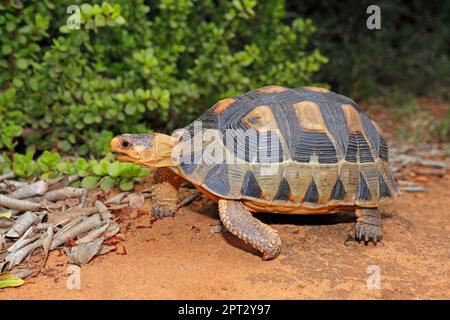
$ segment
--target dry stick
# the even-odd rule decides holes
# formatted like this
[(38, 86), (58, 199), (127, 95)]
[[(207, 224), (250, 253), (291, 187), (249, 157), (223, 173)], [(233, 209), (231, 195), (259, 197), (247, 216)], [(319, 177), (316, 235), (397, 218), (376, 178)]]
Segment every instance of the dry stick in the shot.
[(71, 176), (64, 176), (62, 177), (49, 182), (49, 191), (60, 189), (66, 187), (79, 179), (79, 177), (75, 175)]
[(130, 192), (122, 192), (109, 199), (104, 203), (106, 204), (120, 204), (121, 202)]
[(48, 223), (52, 224), (54, 226), (60, 225), (70, 221), (76, 218), (84, 216), (89, 216), (93, 214), (98, 213), (99, 209), (96, 207), (89, 207), (85, 208), (75, 208), (68, 210), (64, 212), (53, 212), (48, 214)]
[(87, 264), (100, 250), (102, 244), (105, 239), (104, 237), (99, 238), (99, 239), (70, 248), (64, 248), (65, 253), (68, 257), (69, 263), (79, 265)]
[(202, 193), (198, 191), (190, 195), (181, 201), (177, 204), (176, 210), (180, 209), (180, 208), (188, 205), (202, 196)]
[(419, 159), (418, 162), (420, 165), (425, 166), (443, 168), (450, 168), (450, 162), (431, 160), (423, 159)]
[(46, 237), (44, 239), (42, 244), (44, 251), (44, 258), (42, 263), (39, 269), (40, 270), (44, 267), (48, 258), (48, 253), (49, 255), (50, 248), (54, 234), (53, 227), (50, 225), (47, 229)]
[(142, 193), (138, 192), (134, 193), (129, 194), (127, 198), (130, 206), (132, 208), (138, 208), (142, 206), (144, 204), (145, 200), (144, 196)]
[(0, 196), (0, 206), (21, 211), (38, 211), (44, 208), (44, 206), (42, 205), (31, 202), (28, 201), (15, 199), (7, 196), (1, 195)]
[(79, 197), (83, 194), (84, 190), (85, 189), (78, 188), (66, 187), (62, 187), (62, 188), (54, 190), (49, 191), (42, 196), (24, 199), (31, 202), (37, 203), (45, 201), (52, 201), (50, 202), (56, 201), (65, 200), (69, 198)]
[(81, 234), (89, 231), (101, 225), (101, 220), (99, 214), (95, 214), (62, 233), (56, 234), (51, 245), (50, 250), (52, 250), (64, 243), (70, 238), (72, 239)]
[(37, 271), (34, 269), (18, 269), (10, 272), (11, 273), (22, 279), (26, 278), (34, 274)]
[(97, 200), (95, 203), (95, 205), (99, 210), (99, 212), (101, 216), (102, 220), (106, 221), (110, 221), (112, 219), (112, 215), (111, 213), (105, 205), (101, 202)]
[(82, 196), (85, 191), (84, 189), (80, 188), (65, 187), (60, 189), (50, 191), (46, 193), (42, 198), (48, 201), (57, 201), (64, 200), (70, 198), (78, 197)]
[(9, 270), (16, 265), (21, 263), (26, 257), (30, 253), (34, 250), (42, 245), (43, 241), (43, 239), (39, 239), (34, 242), (29, 244), (21, 249), (9, 254), (5, 259), (9, 263), (8, 268)]
[(30, 226), (26, 232), (12, 245), (8, 248), (8, 252), (12, 252), (17, 250), (30, 243), (34, 241), (33, 237), (29, 238), (28, 238), (33, 232), (33, 226)]
[(78, 204), (78, 208), (83, 208), (85, 205), (86, 200), (87, 190), (83, 189), (83, 191), (81, 195), (81, 200), (79, 206)]
[(28, 185), (28, 183), (26, 182), (19, 181), (5, 180), (5, 181), (0, 183), (0, 190), (5, 191), (11, 192), (11, 190), (16, 190), (20, 188), (24, 187)]
[(411, 185), (413, 186), (409, 186), (401, 187), (400, 190), (406, 192), (425, 192), (427, 191), (425, 187), (421, 185)]
[(18, 199), (28, 198), (45, 194), (48, 190), (48, 186), (46, 182), (42, 180), (37, 182), (30, 184), (18, 189), (10, 194), (9, 195), (10, 197)]
[(32, 212), (27, 212), (19, 216), (19, 217), (16, 222), (6, 234), (7, 237), (13, 238), (17, 238), (21, 236), (38, 220), (39, 220), (39, 216)]
[(9, 228), (14, 224), (14, 220), (13, 220), (9, 218), (4, 217), (0, 217), (0, 228)]
[(98, 238), (103, 234), (104, 234), (109, 226), (109, 224), (107, 223), (103, 225), (96, 229), (94, 229), (89, 232), (84, 236), (80, 238), (76, 241), (76, 244), (79, 245), (87, 243), (93, 241)]

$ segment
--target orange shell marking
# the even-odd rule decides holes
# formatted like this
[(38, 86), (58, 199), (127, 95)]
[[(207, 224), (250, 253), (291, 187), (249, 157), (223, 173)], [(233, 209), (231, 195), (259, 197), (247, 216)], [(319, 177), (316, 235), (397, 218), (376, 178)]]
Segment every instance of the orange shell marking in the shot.
[(294, 107), (302, 127), (307, 130), (318, 131), (322, 132), (326, 130), (325, 124), (324, 124), (320, 110), (319, 106), (315, 103), (311, 101), (304, 101), (294, 104)]
[(269, 107), (267, 106), (258, 106), (245, 116), (242, 121), (246, 124), (251, 128), (257, 131), (265, 131), (277, 128), (277, 124), (275, 119)]
[(364, 132), (363, 128), (358, 111), (356, 111), (354, 107), (348, 104), (343, 104), (342, 107), (344, 111), (346, 117), (347, 123), (348, 128), (350, 132)]
[(287, 90), (288, 89), (280, 86), (266, 86), (256, 90), (257, 92), (270, 93), (274, 93), (283, 92)]
[(317, 92), (321, 92), (324, 93), (329, 92), (329, 90), (325, 88), (309, 86), (303, 86), (305, 87), (301, 87), (304, 89)]
[(213, 112), (216, 113), (221, 113), (226, 110), (229, 106), (235, 102), (236, 101), (232, 98), (228, 98), (221, 100), (214, 105), (213, 108)]

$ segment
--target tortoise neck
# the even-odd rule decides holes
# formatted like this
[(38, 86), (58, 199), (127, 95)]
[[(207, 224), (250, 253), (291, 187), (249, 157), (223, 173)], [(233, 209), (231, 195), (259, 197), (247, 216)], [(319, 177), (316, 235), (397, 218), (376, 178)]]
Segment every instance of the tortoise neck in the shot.
[(168, 135), (157, 133), (153, 134), (153, 151), (151, 157), (145, 161), (145, 165), (153, 167), (172, 167), (177, 165), (175, 161), (172, 158), (172, 153), (173, 149), (177, 142), (177, 139)]

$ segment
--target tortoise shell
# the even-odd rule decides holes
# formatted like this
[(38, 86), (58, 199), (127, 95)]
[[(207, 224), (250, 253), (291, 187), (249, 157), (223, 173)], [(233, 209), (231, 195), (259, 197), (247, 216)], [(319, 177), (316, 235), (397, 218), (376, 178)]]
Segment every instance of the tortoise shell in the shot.
[(394, 197), (399, 192), (388, 166), (388, 145), (378, 126), (365, 115), (353, 100), (322, 88), (308, 87), (293, 89), (276, 86), (269, 86), (248, 93), (242, 96), (221, 100), (199, 118), (179, 133), (179, 142), (176, 146), (176, 161), (178, 165), (174, 170), (214, 200), (221, 198), (239, 200), (251, 211), (265, 211), (287, 213), (332, 213), (347, 207), (377, 207), (382, 200)]

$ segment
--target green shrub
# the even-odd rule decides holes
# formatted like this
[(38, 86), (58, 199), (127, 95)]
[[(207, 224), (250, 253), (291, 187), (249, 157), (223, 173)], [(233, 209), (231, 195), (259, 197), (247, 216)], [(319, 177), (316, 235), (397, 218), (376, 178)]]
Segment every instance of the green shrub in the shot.
[[(138, 133), (153, 130), (169, 131), (186, 124), (221, 98), (242, 93), (260, 86), (272, 84), (299, 86), (310, 83), (312, 74), (327, 60), (317, 49), (309, 50), (309, 40), (315, 30), (310, 20), (297, 19), (286, 25), (284, 0), (270, 0), (258, 3), (253, 0), (214, 1), (176, 0), (150, 1), (150, 6), (142, 0), (132, 1), (119, 0), (109, 3), (94, 1), (90, 5), (71, 0), (53, 2), (49, 0), (21, 1), (6, 0), (0, 3), (0, 149), (25, 151), (47, 150), (84, 155), (90, 154), (99, 155), (108, 150), (108, 143), (114, 134), (126, 132)], [(69, 29), (65, 22), (69, 17), (65, 9), (74, 3), (81, 6), (81, 29)]]
[(134, 183), (145, 177), (149, 173), (149, 169), (141, 167), (132, 163), (124, 163), (112, 160), (108, 157), (100, 161), (92, 160), (87, 160), (83, 158), (69, 159), (62, 159), (59, 154), (47, 151), (45, 151), (34, 161), (34, 152), (28, 152), (24, 154), (15, 153), (12, 159), (5, 153), (0, 156), (0, 175), (7, 172), (13, 171), (17, 178), (26, 179), (33, 177), (38, 177), (45, 180), (54, 179), (62, 175), (70, 176), (75, 175), (81, 179), (73, 184), (88, 189), (98, 186), (103, 190), (107, 190), (117, 186), (124, 191), (130, 190), (134, 187)]

